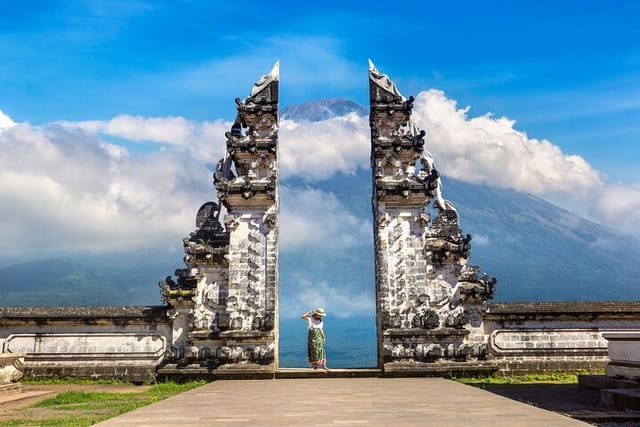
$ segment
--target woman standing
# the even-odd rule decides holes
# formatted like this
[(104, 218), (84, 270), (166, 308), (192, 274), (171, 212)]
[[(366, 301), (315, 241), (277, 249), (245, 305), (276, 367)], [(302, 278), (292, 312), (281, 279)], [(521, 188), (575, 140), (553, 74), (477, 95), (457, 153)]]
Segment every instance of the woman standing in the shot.
[(323, 329), (323, 321), (322, 319), (326, 314), (323, 308), (318, 308), (301, 315), (302, 319), (306, 319), (308, 323), (308, 360), (315, 370), (320, 367), (325, 371), (329, 371), (329, 370), (326, 364), (326, 355), (325, 350), (326, 338)]

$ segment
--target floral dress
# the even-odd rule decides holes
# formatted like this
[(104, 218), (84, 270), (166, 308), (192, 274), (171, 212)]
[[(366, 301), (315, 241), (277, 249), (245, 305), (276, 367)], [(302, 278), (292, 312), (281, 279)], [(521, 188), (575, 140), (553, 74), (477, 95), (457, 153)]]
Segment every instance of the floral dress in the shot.
[(324, 366), (326, 362), (325, 344), (322, 332), (323, 324), (323, 320), (317, 320), (312, 317), (307, 317), (308, 325), (308, 360), (312, 365), (315, 368), (319, 366)]

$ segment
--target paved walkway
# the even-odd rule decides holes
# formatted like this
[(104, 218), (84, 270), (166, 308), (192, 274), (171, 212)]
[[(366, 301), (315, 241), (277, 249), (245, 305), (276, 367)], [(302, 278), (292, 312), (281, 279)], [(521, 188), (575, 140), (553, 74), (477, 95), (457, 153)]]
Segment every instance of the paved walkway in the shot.
[(175, 426), (185, 427), (198, 426), (362, 426), (431, 426), (442, 427), (465, 426), (510, 427), (535, 426), (554, 427), (585, 426), (589, 424), (509, 399), (463, 384), (440, 378), (308, 378), (294, 379), (217, 381), (101, 423), (96, 426), (110, 427)]

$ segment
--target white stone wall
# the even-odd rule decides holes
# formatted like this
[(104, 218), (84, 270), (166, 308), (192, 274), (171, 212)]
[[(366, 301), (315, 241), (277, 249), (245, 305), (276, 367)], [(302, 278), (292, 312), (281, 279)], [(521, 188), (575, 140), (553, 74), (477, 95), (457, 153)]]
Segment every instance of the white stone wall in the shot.
[(607, 334), (634, 331), (640, 331), (640, 307), (638, 303), (631, 302), (603, 303), (594, 302), (540, 303), (513, 303), (489, 304), (483, 327), (485, 334), (489, 337), (488, 360), (498, 365), (501, 371), (508, 373), (539, 372), (547, 372), (571, 370), (602, 370), (609, 361), (608, 343), (605, 337)]
[(155, 377), (157, 369), (171, 351), (172, 329), (168, 323), (166, 309), (158, 307), (70, 307), (66, 308), (10, 308), (0, 309), (0, 349), (3, 353), (24, 354), (23, 370), (28, 377), (65, 377), (118, 378), (134, 381), (146, 381)]

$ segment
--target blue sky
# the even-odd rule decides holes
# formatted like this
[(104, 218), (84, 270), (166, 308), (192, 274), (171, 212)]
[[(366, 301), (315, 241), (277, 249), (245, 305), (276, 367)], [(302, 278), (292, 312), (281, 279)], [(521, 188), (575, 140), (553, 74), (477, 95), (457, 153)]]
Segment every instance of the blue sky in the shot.
[[(340, 96), (368, 106), (367, 58), (394, 80), (404, 95), (417, 95), (414, 118), (427, 133), (427, 149), (432, 152), (441, 173), (461, 180), (530, 192), (608, 226), (640, 234), (640, 2), (446, 1), (362, 2), (336, 1), (313, 2), (119, 1), (42, 1), (4, 2), (0, 16), (0, 213), (2, 219), (0, 265), (25, 254), (47, 256), (68, 251), (104, 251), (156, 247), (181, 251), (181, 238), (192, 230), (194, 213), (203, 202), (214, 198), (210, 167), (224, 154), (224, 134), (235, 114), (234, 97), (245, 97), (256, 80), (280, 60), (280, 106)], [(280, 136), (280, 159), (284, 185), (290, 177), (306, 183), (304, 187), (283, 187), (281, 216), (289, 227), (281, 232), (282, 251), (318, 247), (347, 249), (371, 237), (370, 218), (361, 218), (318, 183), (369, 168), (368, 119), (351, 115), (313, 124), (282, 121)], [(358, 290), (339, 296), (353, 302)]]

